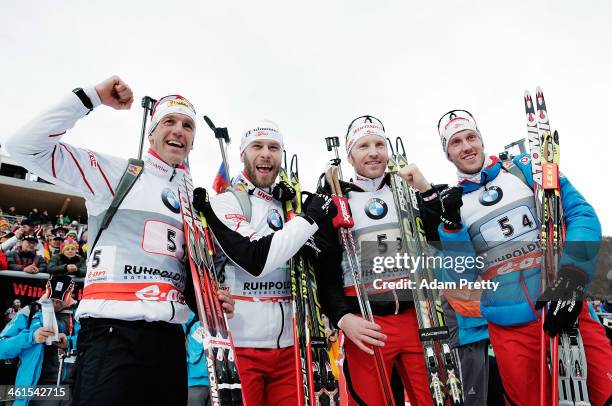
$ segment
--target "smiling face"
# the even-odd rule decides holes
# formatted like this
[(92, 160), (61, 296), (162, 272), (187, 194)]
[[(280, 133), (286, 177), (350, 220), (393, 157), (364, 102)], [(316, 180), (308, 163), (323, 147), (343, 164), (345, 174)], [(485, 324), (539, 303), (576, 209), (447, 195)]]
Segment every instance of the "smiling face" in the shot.
[(349, 163), (353, 166), (355, 171), (358, 175), (373, 179), (382, 176), (386, 170), (388, 158), (388, 151), (386, 141), (381, 136), (369, 135), (358, 140), (352, 148), (348, 158)]
[(482, 168), (485, 159), (484, 154), (483, 145), (481, 140), (477, 133), (472, 130), (465, 130), (457, 133), (452, 136), (448, 144), (448, 155), (449, 159), (456, 167), (460, 171), (467, 174), (473, 174), (479, 172)]
[(254, 185), (260, 188), (265, 188), (271, 186), (274, 182), (279, 172), (282, 153), (280, 145), (277, 141), (269, 140), (252, 141), (246, 148), (241, 155), (241, 160), (244, 164), (244, 171)]
[(183, 114), (177, 113), (170, 113), (163, 117), (149, 136), (150, 148), (157, 153), (163, 161), (171, 165), (177, 165), (183, 162), (193, 147), (193, 143), (195, 124), (191, 118)]

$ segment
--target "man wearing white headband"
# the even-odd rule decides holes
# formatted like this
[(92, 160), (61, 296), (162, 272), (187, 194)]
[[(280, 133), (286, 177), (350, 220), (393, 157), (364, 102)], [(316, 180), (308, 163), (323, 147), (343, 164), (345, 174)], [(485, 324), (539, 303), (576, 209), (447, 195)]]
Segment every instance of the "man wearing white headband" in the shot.
[[(183, 162), (193, 147), (193, 141), (195, 134), (196, 113), (190, 102), (180, 95), (173, 95), (161, 98), (153, 108), (153, 112), (148, 132), (148, 137), (151, 149), (160, 156), (162, 160), (174, 166), (179, 165)], [(182, 131), (176, 130), (176, 127), (181, 127)]]
[[(362, 317), (356, 296), (349, 260), (342, 250), (337, 231), (333, 230), (328, 236), (321, 232), (314, 236), (318, 247), (331, 247), (319, 256), (326, 259), (316, 268), (318, 285), (323, 308), (332, 323), (344, 333), (343, 349), (345, 354), (344, 369), (349, 395), (349, 405), (387, 405), (380, 385), (372, 346), (379, 347), (385, 362), (385, 372), (390, 380), (393, 369), (397, 369), (411, 404), (430, 405), (431, 399), (423, 352), (419, 337), (417, 319), (410, 290), (381, 288), (381, 283), (409, 277), (408, 272), (363, 272), (375, 322), (370, 322)], [(346, 133), (346, 149), (349, 163), (353, 166), (355, 176), (347, 191), (349, 205), (355, 224), (351, 230), (358, 248), (364, 242), (395, 242), (400, 236), (399, 222), (386, 170), (389, 156), (384, 125), (377, 118), (368, 115), (359, 117), (351, 122)]]
[(231, 190), (213, 197), (208, 204), (204, 189), (194, 190), (194, 206), (205, 214), (208, 224), (227, 259), (221, 268), (223, 284), (235, 300), (236, 316), (229, 324), (235, 345), (237, 366), (241, 381), (243, 397), (246, 405), (298, 405), (292, 319), (291, 286), (288, 262), (324, 222), (328, 223), (335, 214), (335, 207), (326, 195), (313, 195), (305, 214), (285, 222), (283, 203), (296, 197), (293, 189), (287, 182), (277, 182), (283, 152), (283, 137), (277, 125), (269, 120), (261, 120), (244, 131), (240, 147), (240, 158), (244, 165), (243, 171), (237, 176)]
[[(454, 281), (466, 280), (472, 282), (480, 279), (498, 284), (499, 288), (485, 290), (480, 297), (479, 307), (460, 309), (448, 300), (462, 318), (470, 324), (479, 317), (485, 318), (508, 403), (523, 405), (539, 404), (539, 355), (542, 313), (550, 302), (543, 329), (551, 337), (574, 328), (576, 321), (581, 334), (585, 352), (589, 398), (592, 404), (608, 404), (612, 399), (612, 382), (609, 378), (612, 367), (612, 349), (600, 324), (589, 315), (589, 306), (583, 302), (583, 293), (596, 268), (601, 227), (594, 209), (564, 176), (559, 174), (566, 240), (559, 264), (558, 280), (542, 294), (539, 239), (540, 221), (536, 214), (530, 154), (521, 154), (504, 163), (496, 156), (486, 156), (481, 134), (472, 115), (464, 110), (453, 110), (440, 118), (438, 129), (445, 155), (457, 168), (458, 184), (439, 193), (424, 185), (415, 185), (431, 202), (437, 200), (441, 213), (440, 239), (445, 250), (464, 257), (482, 258), (485, 266), (468, 268), (460, 273), (447, 269), (447, 275)], [(546, 401), (550, 402), (551, 380), (546, 374)]]
[[(71, 189), (84, 196), (89, 215), (88, 222), (94, 246), (89, 248), (85, 286), (76, 315), (82, 327), (78, 342), (79, 352), (73, 396), (74, 405), (185, 404), (187, 399), (185, 339), (181, 324), (187, 321), (189, 311), (184, 294), (189, 294), (190, 273), (184, 267), (184, 243), (183, 224), (177, 197), (179, 183), (188, 170), (183, 163), (192, 148), (196, 125), (196, 113), (191, 103), (181, 96), (174, 95), (161, 98), (154, 107), (148, 137), (150, 148), (143, 157), (144, 167), (140, 176), (121, 202), (108, 227), (101, 231), (101, 223), (112, 202), (124, 173), (139, 171), (139, 167), (129, 164), (127, 160), (62, 143), (65, 133), (81, 119), (103, 104), (119, 110), (129, 109), (133, 101), (132, 89), (116, 75), (94, 86), (74, 89), (66, 94), (60, 102), (18, 131), (7, 143), (7, 149), (14, 159), (29, 170), (55, 184)], [(125, 143), (130, 139), (126, 134), (105, 134), (110, 139)], [(231, 315), (232, 301), (227, 294), (220, 293), (225, 308)]]

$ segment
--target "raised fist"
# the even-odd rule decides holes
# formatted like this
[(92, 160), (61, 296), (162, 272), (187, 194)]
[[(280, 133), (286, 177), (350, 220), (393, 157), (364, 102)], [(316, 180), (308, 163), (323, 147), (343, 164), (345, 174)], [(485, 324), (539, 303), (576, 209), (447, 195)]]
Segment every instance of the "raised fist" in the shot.
[(130, 109), (133, 102), (133, 94), (131, 88), (117, 76), (114, 75), (95, 86), (95, 89), (103, 104), (118, 110), (125, 109)]
[(410, 163), (402, 168), (398, 171), (398, 175), (408, 183), (408, 185), (416, 189), (422, 193), (427, 191), (431, 189), (431, 185), (426, 179), (418, 167), (414, 163)]

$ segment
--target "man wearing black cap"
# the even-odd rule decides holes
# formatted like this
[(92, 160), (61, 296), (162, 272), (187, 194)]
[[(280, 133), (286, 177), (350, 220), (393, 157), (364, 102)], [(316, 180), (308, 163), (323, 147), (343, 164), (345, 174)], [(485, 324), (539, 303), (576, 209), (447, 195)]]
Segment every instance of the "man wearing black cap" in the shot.
[(35, 231), (35, 227), (37, 224), (35, 221), (29, 218), (24, 218), (21, 222), (21, 226), (23, 230), (24, 235), (33, 235)]
[(51, 231), (55, 236), (59, 235), (59, 237), (63, 239), (68, 231), (69, 230), (65, 227), (60, 225), (52, 229)]
[(36, 252), (38, 240), (34, 235), (25, 235), (22, 239), (19, 247), (7, 254), (8, 269), (11, 270), (22, 271), (33, 274), (40, 272), (45, 272), (47, 268), (47, 264), (43, 257), (37, 254)]
[[(73, 382), (76, 341), (79, 325), (74, 318), (73, 311), (76, 303), (72, 297), (74, 286), (72, 279), (68, 276), (62, 275), (53, 275), (47, 282), (45, 292), (39, 300), (20, 310), (15, 317), (3, 330), (0, 334), (0, 359), (21, 358), (15, 382), (15, 386), (52, 385), (61, 384), (65, 385)], [(51, 300), (57, 324), (57, 330), (50, 326), (44, 326), (41, 304), (47, 300)], [(28, 404), (23, 400), (17, 400), (13, 405)], [(49, 337), (56, 337), (49, 344), (45, 345)], [(29, 400), (30, 405), (35, 403)]]

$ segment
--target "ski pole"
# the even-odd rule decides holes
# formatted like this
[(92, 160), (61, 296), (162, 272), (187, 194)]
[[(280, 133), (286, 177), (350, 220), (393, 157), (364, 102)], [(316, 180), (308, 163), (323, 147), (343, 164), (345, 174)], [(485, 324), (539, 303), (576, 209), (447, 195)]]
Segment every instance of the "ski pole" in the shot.
[[(347, 223), (339, 228), (343, 248), (347, 255), (347, 259), (353, 278), (353, 282), (362, 317), (370, 322), (374, 322), (374, 319), (366, 289), (362, 279), (362, 274), (361, 267), (354, 240)], [(340, 183), (339, 172), (340, 161), (337, 150), (337, 145), (330, 145), (329, 140), (338, 137), (330, 137), (325, 139), (328, 141), (328, 150), (335, 149), (336, 158), (335, 163), (330, 166), (326, 172), (325, 177), (331, 188), (333, 198), (340, 202), (340, 207), (338, 208), (346, 223), (351, 219), (348, 207), (348, 203), (343, 195)], [(394, 400), (380, 348), (374, 346), (373, 349), (379, 383), (383, 394), (385, 403), (389, 406), (394, 406)], [(339, 198), (344, 198), (343, 202)]]
[(59, 354), (59, 352), (58, 351), (59, 363), (58, 372), (56, 386), (60, 386), (63, 373), (64, 362), (65, 358), (65, 354)]
[(231, 142), (228, 131), (227, 127), (216, 127), (208, 116), (204, 116), (204, 119), (213, 132), (218, 141), (221, 153), (223, 163), (228, 179), (232, 180), (231, 179), (228, 160), (226, 154), (226, 146)]
[(141, 133), (141, 137), (139, 147), (138, 158), (142, 160), (143, 149), (146, 129), (148, 117), (152, 115), (152, 109), (157, 100), (154, 99), (148, 96), (144, 96), (141, 101), (141, 106), (144, 108), (143, 113)]
[(337, 164), (339, 179), (343, 179), (342, 173), (341, 170), (341, 164), (340, 166), (341, 161), (339, 157), (338, 149), (340, 145), (339, 138), (340, 137), (335, 136), (331, 137), (325, 137), (327, 149), (330, 152), (334, 151), (335, 155), (335, 163)]

